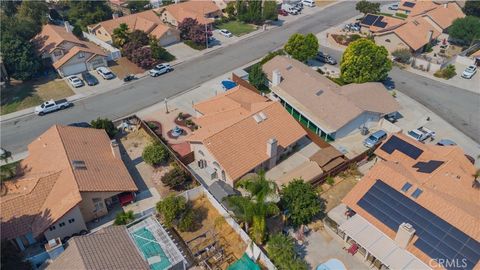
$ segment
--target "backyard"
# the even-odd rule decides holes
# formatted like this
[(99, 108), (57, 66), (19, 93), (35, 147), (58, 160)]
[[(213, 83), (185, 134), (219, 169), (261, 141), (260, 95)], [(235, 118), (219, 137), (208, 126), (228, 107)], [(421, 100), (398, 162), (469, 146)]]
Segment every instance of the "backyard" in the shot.
[(0, 115), (4, 115), (10, 113), (20, 110), (36, 106), (50, 99), (56, 99), (65, 98), (74, 94), (73, 92), (64, 80), (60, 79), (55, 79), (55, 75), (50, 75), (46, 77), (25, 82), (16, 81), (12, 81), (10, 85), (5, 87), (0, 90), (1, 96), (1, 108)]
[(230, 22), (223, 23), (217, 26), (218, 29), (226, 29), (236, 36), (241, 36), (245, 34), (247, 34), (255, 30), (255, 26), (238, 21), (228, 21)]

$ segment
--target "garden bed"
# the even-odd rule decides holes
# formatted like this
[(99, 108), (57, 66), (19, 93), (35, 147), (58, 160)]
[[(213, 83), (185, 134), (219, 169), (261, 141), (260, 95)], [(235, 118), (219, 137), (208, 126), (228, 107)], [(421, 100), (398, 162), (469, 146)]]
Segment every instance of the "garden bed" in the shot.
[(357, 34), (352, 34), (348, 35), (344, 34), (338, 35), (340, 34), (333, 34), (331, 35), (335, 42), (343, 46), (347, 46), (352, 42), (361, 38), (363, 37)]

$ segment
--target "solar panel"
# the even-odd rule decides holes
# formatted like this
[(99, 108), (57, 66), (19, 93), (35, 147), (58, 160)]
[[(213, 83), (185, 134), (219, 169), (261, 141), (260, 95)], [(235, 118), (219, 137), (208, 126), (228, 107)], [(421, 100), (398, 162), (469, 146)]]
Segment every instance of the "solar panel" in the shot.
[(411, 8), (415, 6), (415, 3), (409, 2), (405, 2), (404, 1), (403, 6), (410, 7)]
[(366, 16), (362, 19), (361, 24), (364, 24), (369, 26), (371, 25), (377, 20), (378, 16), (369, 14), (369, 15)]
[(386, 22), (383, 22), (379, 20), (377, 20), (374, 24), (374, 26), (376, 26), (380, 28), (384, 28), (388, 25), (387, 24)]
[[(400, 224), (404, 222), (410, 223), (416, 231), (416, 234), (419, 238), (415, 241), (414, 245), (425, 253), (431, 258), (436, 259), (444, 259), (452, 260), (457, 259), (458, 264), (444, 265), (445, 269), (472, 269), (478, 262), (480, 258), (480, 243), (459, 230), (400, 192), (394, 189), (382, 181), (378, 179), (367, 193), (359, 200), (358, 205), (392, 230), (397, 231)], [(466, 265), (462, 265), (464, 261)]]
[(390, 139), (381, 146), (380, 149), (388, 153), (388, 154), (392, 154), (394, 150), (395, 150), (399, 151), (408, 156), (411, 158), (416, 160), (423, 152), (424, 151), (420, 149), (413, 145), (412, 145), (396, 136), (391, 136)]
[(418, 162), (411, 167), (416, 168), (417, 168), (417, 172), (426, 173), (431, 173), (434, 171), (444, 163), (443, 161), (433, 160), (431, 160), (427, 162)]

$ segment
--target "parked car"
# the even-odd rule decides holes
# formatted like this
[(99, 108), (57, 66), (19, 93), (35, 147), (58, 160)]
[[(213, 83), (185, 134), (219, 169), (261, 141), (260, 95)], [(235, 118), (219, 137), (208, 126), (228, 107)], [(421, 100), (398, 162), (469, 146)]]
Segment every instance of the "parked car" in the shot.
[(419, 128), (414, 130), (408, 131), (408, 136), (418, 141), (423, 142), (427, 139), (429, 138), (432, 140), (434, 140), (436, 133), (433, 131), (432, 131), (427, 128), (423, 127), (419, 127)]
[(313, 0), (302, 0), (302, 1), (301, 3), (306, 6), (311, 7), (315, 7), (315, 1)]
[(279, 9), (278, 12), (279, 15), (284, 16), (288, 16), (288, 12), (283, 9)]
[(111, 70), (105, 67), (100, 67), (96, 69), (97, 73), (103, 78), (107, 80), (113, 79), (115, 76), (111, 71)]
[(163, 74), (173, 71), (173, 68), (168, 64), (159, 64), (149, 71), (150, 76), (155, 77), (156, 77)]
[(461, 76), (463, 78), (470, 79), (474, 76), (477, 71), (477, 67), (473, 65), (471, 65), (467, 67), (464, 71)]
[(393, 4), (389, 6), (388, 9), (390, 10), (394, 10), (394, 11), (398, 10), (399, 5), (397, 4)]
[(337, 62), (334, 58), (327, 54), (321, 53), (323, 52), (318, 52), (318, 53), (315, 59), (321, 62), (333, 65), (336, 65), (337, 63)]
[(52, 112), (59, 110), (65, 109), (74, 105), (65, 99), (62, 99), (54, 101), (52, 98), (51, 100), (47, 101), (40, 105), (35, 107), (35, 111), (34, 109), (35, 114), (42, 116), (43, 115), (47, 113)]
[(233, 34), (229, 31), (226, 29), (222, 29), (218, 31), (220, 32), (219, 33), (224, 36), (226, 37), (230, 37), (229, 38), (233, 36)]
[(437, 145), (442, 146), (453, 146), (458, 145), (455, 142), (449, 139), (441, 139), (437, 144)]
[(302, 7), (289, 4), (282, 4), (282, 9), (286, 11), (286, 12), (290, 14), (295, 15), (299, 14), (301, 10), (301, 8)]
[(67, 81), (74, 87), (76, 88), (84, 86), (84, 85), (83, 81), (76, 76), (74, 75), (67, 77)]
[(391, 77), (387, 77), (386, 79), (382, 81), (383, 86), (384, 85), (387, 90), (391, 90), (395, 89), (395, 83), (392, 79)]
[(386, 132), (382, 130), (378, 130), (370, 135), (369, 137), (364, 140), (364, 146), (368, 147), (366, 148), (371, 148), (377, 145), (387, 138), (387, 134)]
[(83, 80), (88, 84), (86, 85), (93, 86), (99, 83), (96, 77), (92, 75), (92, 74), (88, 72), (83, 72), (82, 75)]
[(360, 31), (361, 27), (359, 23), (358, 22), (356, 23), (350, 23), (345, 25), (344, 28), (345, 30), (350, 31), (356, 31), (356, 32)]
[(67, 126), (69, 126), (76, 127), (89, 128), (92, 126), (89, 123), (85, 122), (74, 122), (76, 123), (72, 123)]

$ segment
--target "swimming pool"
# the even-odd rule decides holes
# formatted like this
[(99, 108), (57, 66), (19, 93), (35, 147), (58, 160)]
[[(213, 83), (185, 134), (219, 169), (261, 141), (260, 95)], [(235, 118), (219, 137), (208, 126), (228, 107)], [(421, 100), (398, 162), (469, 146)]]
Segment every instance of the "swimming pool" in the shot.
[(228, 270), (259, 270), (261, 269), (258, 264), (257, 265), (254, 261), (250, 259), (246, 253), (244, 253), (244, 255), (238, 260), (234, 263), (228, 267)]
[(171, 263), (160, 245), (157, 243), (155, 238), (151, 232), (146, 228), (141, 228), (131, 233), (131, 234), (137, 246), (141, 251), (147, 260), (150, 266), (150, 269), (155, 270), (163, 270), (168, 269), (171, 265)]

